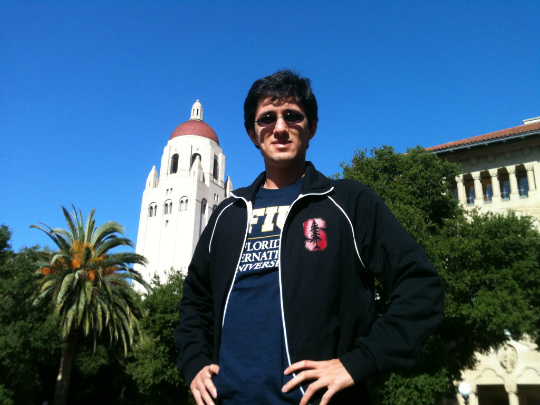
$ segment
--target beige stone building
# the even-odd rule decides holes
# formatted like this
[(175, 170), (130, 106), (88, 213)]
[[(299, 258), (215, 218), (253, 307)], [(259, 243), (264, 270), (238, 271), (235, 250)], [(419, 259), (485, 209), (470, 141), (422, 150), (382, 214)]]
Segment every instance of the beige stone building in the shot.
[[(540, 117), (525, 120), (523, 125), (478, 136), (427, 148), (442, 158), (461, 165), (462, 172), (456, 179), (454, 195), (466, 209), (477, 209), (481, 211), (503, 212), (510, 209), (522, 214), (531, 216), (537, 219), (537, 225), (540, 229)], [(463, 373), (463, 380), (471, 385), (472, 392), (468, 399), (470, 405), (540, 405), (540, 352), (538, 347), (530, 341), (511, 341), (506, 345), (485, 355), (479, 357), (478, 366), (473, 370), (468, 370)], [(455, 403), (464, 404), (463, 396), (459, 395)]]

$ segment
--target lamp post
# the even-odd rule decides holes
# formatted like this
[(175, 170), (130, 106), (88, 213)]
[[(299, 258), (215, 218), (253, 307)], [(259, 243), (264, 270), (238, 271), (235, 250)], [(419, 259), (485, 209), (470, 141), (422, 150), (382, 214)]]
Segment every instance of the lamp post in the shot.
[(472, 388), (470, 384), (466, 382), (463, 382), (459, 384), (458, 389), (459, 392), (462, 396), (464, 400), (464, 404), (467, 405), (469, 404), (469, 397), (472, 392)]

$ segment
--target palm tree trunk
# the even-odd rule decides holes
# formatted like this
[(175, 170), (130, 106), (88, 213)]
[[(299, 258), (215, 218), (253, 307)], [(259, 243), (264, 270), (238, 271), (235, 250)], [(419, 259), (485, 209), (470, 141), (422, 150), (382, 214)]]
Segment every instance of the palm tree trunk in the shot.
[(71, 330), (69, 334), (65, 339), (62, 345), (60, 365), (56, 385), (53, 405), (66, 405), (67, 403), (70, 378), (72, 365), (75, 357), (75, 352), (78, 333), (74, 330)]

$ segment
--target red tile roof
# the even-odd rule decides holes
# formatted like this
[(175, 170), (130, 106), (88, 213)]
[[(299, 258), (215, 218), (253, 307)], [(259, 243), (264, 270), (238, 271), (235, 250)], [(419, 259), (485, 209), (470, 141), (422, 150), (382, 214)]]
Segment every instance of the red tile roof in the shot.
[(465, 145), (469, 145), (473, 146), (475, 144), (499, 139), (508, 138), (517, 135), (533, 131), (540, 131), (540, 122), (535, 122), (533, 123), (519, 126), (490, 133), (473, 137), (460, 140), (439, 145), (426, 148), (426, 150), (435, 152), (458, 147), (465, 147)]

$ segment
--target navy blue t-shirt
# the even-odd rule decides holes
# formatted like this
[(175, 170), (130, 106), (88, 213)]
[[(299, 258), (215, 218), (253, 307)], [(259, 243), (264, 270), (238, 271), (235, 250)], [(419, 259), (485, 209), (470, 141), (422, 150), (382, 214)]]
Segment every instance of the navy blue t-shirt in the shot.
[(279, 189), (259, 189), (255, 200), (252, 220), (240, 262), (236, 272), (234, 284), (226, 305), (222, 334), (219, 363), (220, 369), (219, 373), (214, 379), (218, 395), (218, 403), (225, 405), (263, 405), (298, 404), (302, 396), (300, 390), (296, 389), (284, 395), (280, 389), (293, 377), (282, 374), (288, 365), (284, 336), (281, 309), (278, 266), (279, 240), (280, 233), (290, 206), (299, 194), (303, 178), (292, 185)]

